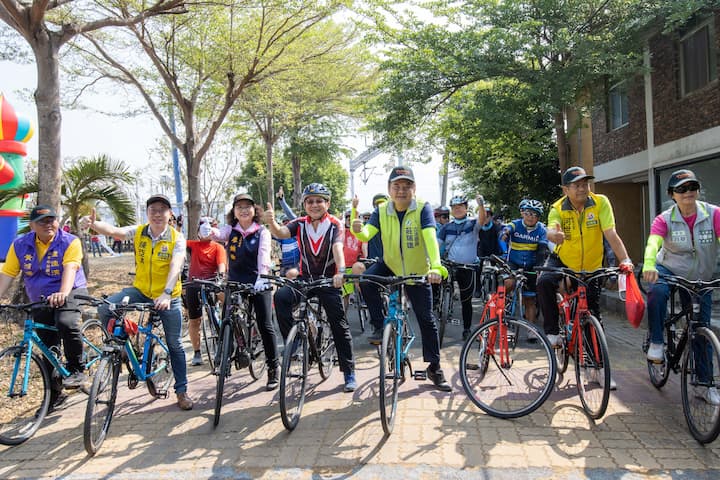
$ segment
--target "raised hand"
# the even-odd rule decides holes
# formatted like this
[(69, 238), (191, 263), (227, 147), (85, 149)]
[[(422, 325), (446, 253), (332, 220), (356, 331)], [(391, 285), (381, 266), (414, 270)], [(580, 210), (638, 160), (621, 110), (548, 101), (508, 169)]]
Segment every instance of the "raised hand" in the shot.
[(283, 199), (284, 197), (284, 191), (283, 186), (280, 186), (278, 191), (276, 195), (277, 198), (279, 199)]
[(352, 207), (356, 209), (358, 209), (357, 208), (359, 204), (359, 199), (357, 195), (358, 194), (355, 194), (352, 200)]
[(263, 214), (263, 219), (264, 223), (269, 224), (273, 224), (275, 223), (275, 219), (274, 210), (272, 204), (269, 202), (267, 202), (265, 211)]

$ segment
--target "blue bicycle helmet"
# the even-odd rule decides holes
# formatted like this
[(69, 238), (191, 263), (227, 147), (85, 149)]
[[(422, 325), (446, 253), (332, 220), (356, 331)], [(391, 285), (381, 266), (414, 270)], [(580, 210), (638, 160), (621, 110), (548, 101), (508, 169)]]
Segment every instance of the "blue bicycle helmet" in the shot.
[(330, 200), (331, 194), (329, 190), (323, 184), (317, 183), (311, 183), (304, 188), (302, 195), (302, 201), (304, 202), (307, 197), (314, 196), (318, 196), (323, 198), (326, 200)]
[(465, 196), (461, 195), (455, 195), (450, 201), (450, 207), (463, 204), (467, 205), (468, 204), (468, 200)]
[(520, 202), (519, 207), (520, 211), (526, 210), (530, 210), (536, 212), (539, 216), (543, 215), (544, 209), (540, 201), (532, 199), (524, 199)]

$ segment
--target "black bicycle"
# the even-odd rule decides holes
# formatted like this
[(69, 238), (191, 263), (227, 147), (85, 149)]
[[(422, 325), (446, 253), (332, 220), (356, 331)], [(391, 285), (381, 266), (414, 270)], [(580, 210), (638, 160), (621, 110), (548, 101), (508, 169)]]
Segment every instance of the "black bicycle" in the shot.
[(338, 362), (337, 353), (329, 321), (326, 314), (313, 294), (318, 289), (332, 286), (333, 279), (328, 277), (309, 282), (268, 275), (260, 276), (279, 286), (288, 286), (299, 294), (300, 301), (294, 312), (294, 324), (286, 338), (280, 380), (280, 409), (282, 421), (285, 428), (291, 431), (295, 429), (300, 419), (306, 395), (308, 372), (311, 365), (317, 362), (320, 375), (324, 381), (331, 376)]
[[(666, 385), (670, 370), (681, 374), (681, 394), (684, 415), (690, 432), (697, 441), (704, 444), (714, 441), (720, 433), (720, 405), (714, 404), (708, 398), (710, 392), (717, 393), (717, 389), (720, 384), (720, 343), (716, 335), (708, 325), (703, 325), (700, 320), (700, 297), (704, 294), (720, 287), (720, 279), (709, 281), (691, 281), (679, 276), (669, 275), (662, 275), (658, 277), (670, 287), (670, 311), (663, 325), (664, 343), (664, 359), (658, 362), (647, 360), (650, 382), (659, 389)], [(691, 301), (679, 309), (675, 294), (684, 290), (690, 297)], [(649, 331), (642, 348), (645, 354), (648, 350), (650, 341)]]
[(214, 426), (218, 426), (223, 400), (225, 380), (230, 376), (233, 363), (237, 371), (248, 367), (251, 377), (257, 381), (263, 374), (266, 368), (265, 352), (256, 318), (254, 314), (252, 301), (255, 290), (253, 284), (245, 284), (226, 280), (223, 287), (225, 298), (225, 303), (220, 330), (219, 342), (217, 348), (218, 357), (215, 361), (216, 387), (216, 393), (214, 417)]

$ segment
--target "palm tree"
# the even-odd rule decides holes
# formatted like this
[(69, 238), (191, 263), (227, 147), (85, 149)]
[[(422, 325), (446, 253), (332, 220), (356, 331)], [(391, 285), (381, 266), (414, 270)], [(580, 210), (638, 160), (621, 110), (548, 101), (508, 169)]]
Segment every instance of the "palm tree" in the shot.
[[(121, 225), (134, 224), (135, 218), (133, 201), (123, 187), (131, 184), (134, 180), (134, 176), (128, 171), (128, 167), (121, 161), (114, 160), (105, 154), (87, 158), (82, 158), (63, 169), (63, 183), (61, 187), (61, 204), (65, 212), (65, 217), (61, 219), (61, 226), (68, 217), (71, 223), (71, 229), (74, 233), (79, 231), (79, 220), (83, 215), (87, 215), (99, 202), (104, 202), (108, 206), (114, 217), (116, 224)], [(27, 180), (23, 185), (14, 189), (0, 191), (0, 205), (12, 198), (18, 196), (38, 193), (38, 182), (36, 177)], [(84, 272), (89, 273), (86, 254), (83, 261)]]

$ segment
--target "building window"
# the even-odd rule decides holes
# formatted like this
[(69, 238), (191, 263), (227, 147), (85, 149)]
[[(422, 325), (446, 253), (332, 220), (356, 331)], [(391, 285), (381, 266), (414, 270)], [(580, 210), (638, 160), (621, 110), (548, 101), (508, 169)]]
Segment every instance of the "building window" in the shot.
[(714, 23), (708, 21), (682, 38), (680, 42), (680, 84), (682, 97), (703, 87), (717, 78), (717, 55), (715, 38)]
[(629, 124), (628, 101), (626, 83), (624, 82), (613, 86), (609, 90), (609, 129), (614, 130)]

